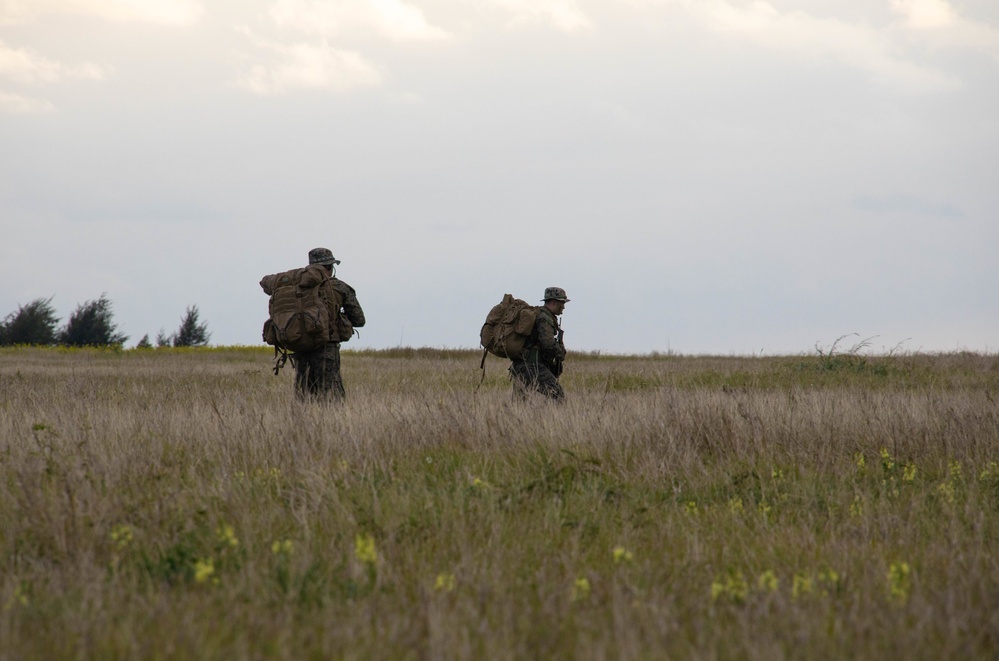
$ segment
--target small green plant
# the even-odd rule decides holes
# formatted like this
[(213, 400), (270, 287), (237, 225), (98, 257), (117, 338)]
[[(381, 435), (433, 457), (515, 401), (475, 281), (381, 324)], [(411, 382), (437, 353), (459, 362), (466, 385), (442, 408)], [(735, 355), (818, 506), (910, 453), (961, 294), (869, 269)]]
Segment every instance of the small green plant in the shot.
[(591, 584), (587, 577), (580, 577), (574, 580), (572, 588), (571, 600), (575, 602), (584, 600), (590, 596), (591, 590)]
[(732, 602), (740, 604), (745, 601), (749, 593), (749, 585), (743, 573), (738, 570), (730, 570), (725, 574), (716, 578), (711, 585), (711, 597), (713, 601), (722, 600), (729, 600)]
[(911, 571), (910, 566), (907, 562), (901, 561), (892, 563), (889, 567), (887, 577), (889, 598), (898, 604), (903, 605), (908, 601), (911, 590)]
[(434, 590), (440, 592), (450, 592), (454, 590), (457, 584), (456, 578), (454, 574), (445, 572), (437, 575), (434, 582)]
[(779, 585), (779, 580), (776, 574), (773, 570), (768, 569), (759, 575), (757, 582), (757, 587), (760, 591), (767, 592), (777, 592)]

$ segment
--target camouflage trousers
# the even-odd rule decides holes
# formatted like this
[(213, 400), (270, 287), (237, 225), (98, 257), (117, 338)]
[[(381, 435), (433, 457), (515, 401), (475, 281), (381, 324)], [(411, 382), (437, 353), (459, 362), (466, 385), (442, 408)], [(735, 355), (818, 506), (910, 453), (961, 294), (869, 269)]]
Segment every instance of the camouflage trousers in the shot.
[(344, 400), (345, 392), (340, 371), (340, 348), (339, 343), (329, 342), (325, 348), (310, 352), (293, 354), (292, 359), (295, 369), (295, 385), (296, 395), (302, 399), (311, 398), (317, 401), (330, 401), (339, 402)]
[(517, 359), (512, 361), (510, 368), (513, 384), (513, 392), (515, 397), (522, 401), (526, 401), (530, 393), (537, 392), (542, 394), (552, 401), (560, 403), (564, 401), (565, 394), (557, 378), (548, 366), (536, 362)]

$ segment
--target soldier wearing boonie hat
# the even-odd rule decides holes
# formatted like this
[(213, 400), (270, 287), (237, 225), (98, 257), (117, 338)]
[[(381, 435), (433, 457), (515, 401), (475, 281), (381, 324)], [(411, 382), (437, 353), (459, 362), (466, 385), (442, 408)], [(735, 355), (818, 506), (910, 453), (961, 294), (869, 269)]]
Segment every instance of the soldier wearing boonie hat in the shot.
[(563, 341), (563, 335), (558, 318), (562, 313), (569, 299), (564, 289), (559, 287), (547, 287), (544, 292), (543, 305), (539, 307), (532, 333), (526, 342), (523, 351), (519, 357), (512, 360), (510, 370), (512, 376), (515, 395), (522, 400), (526, 400), (530, 392), (538, 392), (555, 402), (564, 402), (565, 394), (558, 380), (562, 373), (566, 351)]
[(342, 401), (346, 395), (340, 371), (340, 343), (349, 340), (355, 328), (363, 327), (365, 323), (364, 313), (351, 286), (335, 277), (335, 266), (341, 263), (328, 248), (318, 247), (308, 251), (309, 266), (318, 265), (325, 268), (328, 280), (320, 286), (324, 288), (331, 324), (331, 337), (326, 346), (310, 352), (298, 352), (291, 357), (296, 371), (295, 385), (296, 393), (301, 397), (309, 396), (318, 400)]

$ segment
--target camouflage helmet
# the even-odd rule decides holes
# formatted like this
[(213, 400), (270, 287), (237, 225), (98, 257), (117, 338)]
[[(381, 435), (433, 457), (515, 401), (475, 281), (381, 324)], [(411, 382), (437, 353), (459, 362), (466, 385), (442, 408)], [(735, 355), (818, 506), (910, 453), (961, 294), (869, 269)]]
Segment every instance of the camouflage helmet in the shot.
[(331, 251), (326, 248), (318, 247), (309, 251), (309, 264), (312, 265), (317, 264), (331, 266), (341, 264), (340, 260), (335, 259)]
[(565, 290), (559, 287), (546, 287), (543, 301), (554, 300), (565, 302), (569, 302)]

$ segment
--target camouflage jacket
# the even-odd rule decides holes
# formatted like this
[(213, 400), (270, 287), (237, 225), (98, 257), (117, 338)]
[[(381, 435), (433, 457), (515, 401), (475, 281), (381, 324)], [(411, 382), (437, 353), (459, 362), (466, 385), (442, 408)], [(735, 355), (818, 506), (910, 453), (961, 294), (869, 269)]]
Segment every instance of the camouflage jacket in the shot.
[[(328, 282), (330, 287), (337, 293), (337, 297), (341, 302), (342, 311), (351, 323), (353, 327), (363, 327), (365, 324), (365, 318), (364, 313), (357, 299), (355, 290), (348, 284), (332, 276)], [(327, 297), (328, 301), (332, 300), (332, 297)], [(339, 313), (340, 309), (335, 311)]]
[(539, 306), (537, 316), (532, 334), (525, 346), (525, 355), (527, 360), (541, 363), (550, 367), (563, 360), (566, 352), (564, 346), (558, 339), (559, 324), (557, 318), (550, 310), (543, 306)]

